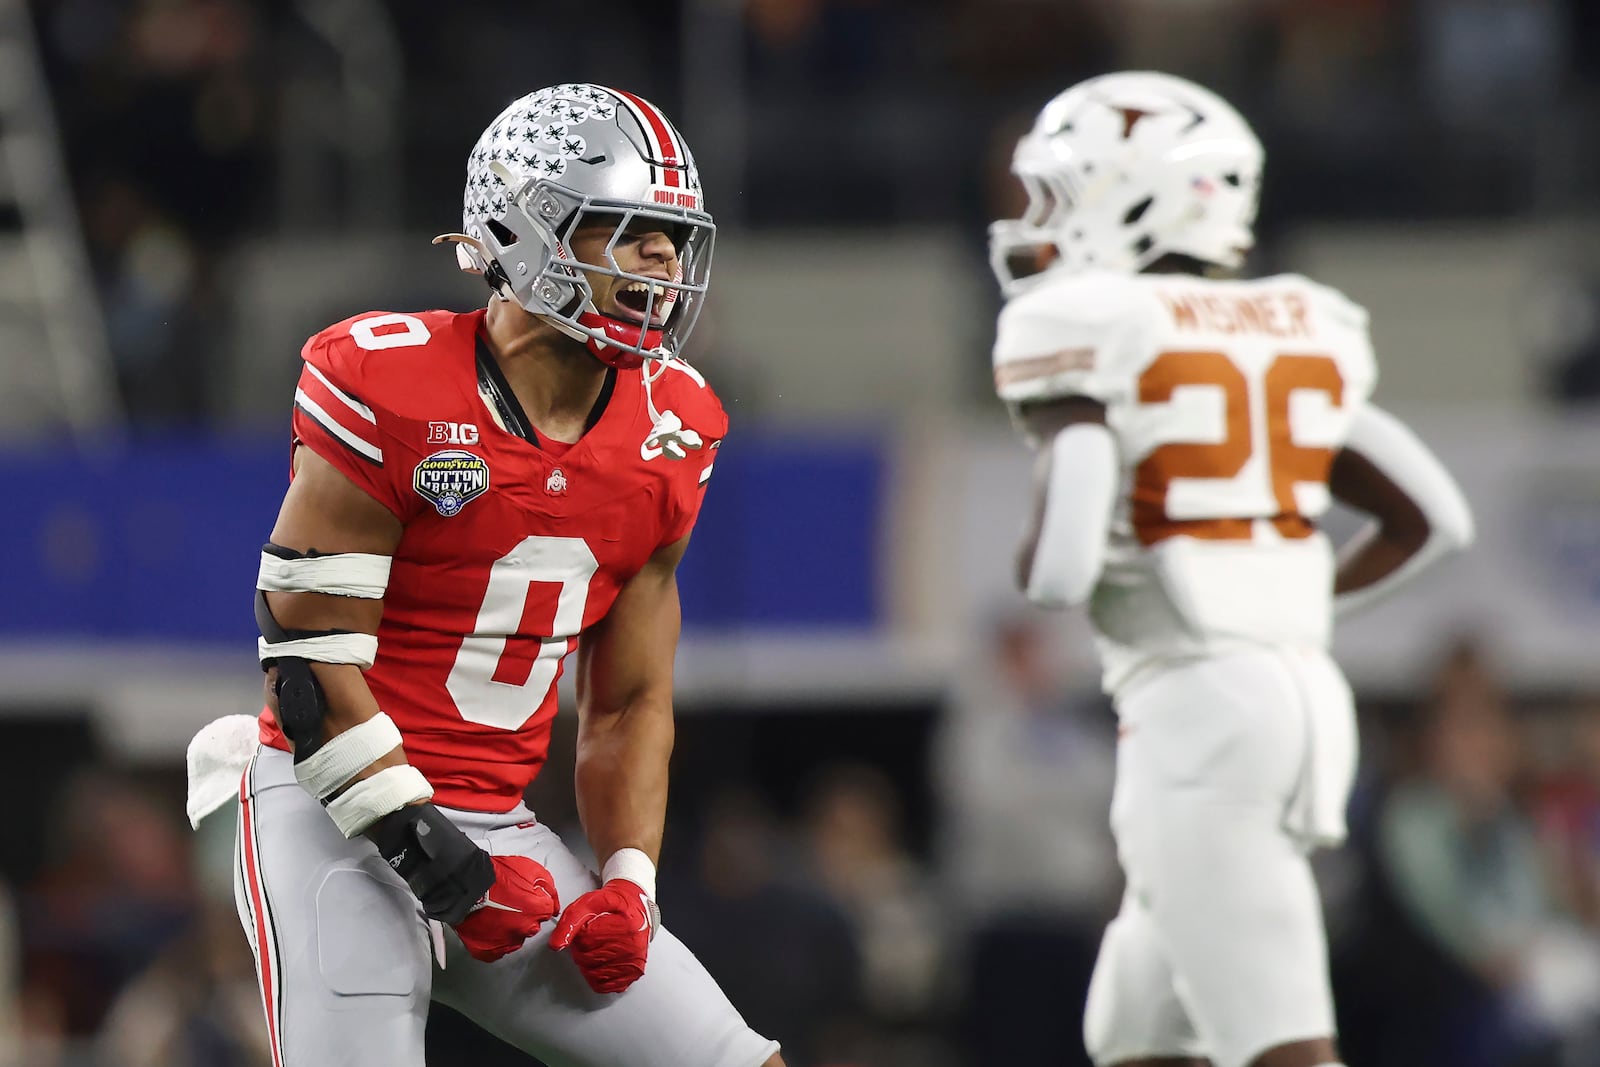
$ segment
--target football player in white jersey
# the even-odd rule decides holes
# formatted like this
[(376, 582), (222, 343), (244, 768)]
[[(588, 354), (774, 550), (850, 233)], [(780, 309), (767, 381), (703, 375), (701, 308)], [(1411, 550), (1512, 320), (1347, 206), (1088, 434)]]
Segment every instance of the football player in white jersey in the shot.
[[(1024, 217), (992, 226), (992, 261), (1006, 296), (993, 353), (996, 389), (1037, 451), (1036, 507), (1018, 559), (1018, 584), (1040, 606), (1087, 604), (1121, 733), (1111, 819), (1128, 885), (1122, 908), (1104, 936), (1085, 1012), (1085, 1045), (1101, 1067), (1214, 1064), (1218, 1067), (1322, 1067), (1339, 1063), (1319, 904), (1307, 855), (1340, 842), (1357, 749), (1352, 694), (1327, 652), (1333, 617), (1383, 596), (1473, 536), (1469, 507), (1449, 474), (1410, 430), (1368, 401), (1377, 376), (1364, 311), (1336, 291), (1294, 274), (1244, 281), (1235, 276), (1251, 246), (1264, 151), (1246, 122), (1218, 96), (1183, 80), (1155, 73), (1117, 73), (1083, 82), (1050, 101), (1017, 146), (1012, 167), (1030, 197)], [(1367, 528), (1337, 553), (1316, 524), (1334, 497), (1371, 517)]]

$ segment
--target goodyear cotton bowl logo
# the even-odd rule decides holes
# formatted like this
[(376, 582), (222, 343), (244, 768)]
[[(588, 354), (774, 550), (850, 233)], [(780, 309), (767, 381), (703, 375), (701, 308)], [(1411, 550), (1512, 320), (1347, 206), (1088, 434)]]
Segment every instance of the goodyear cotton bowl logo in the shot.
[(413, 484), (416, 491), (434, 505), (441, 516), (452, 517), (459, 513), (466, 504), (484, 493), (489, 485), (489, 470), (485, 460), (469, 451), (449, 450), (435, 453), (427, 457), (415, 468)]

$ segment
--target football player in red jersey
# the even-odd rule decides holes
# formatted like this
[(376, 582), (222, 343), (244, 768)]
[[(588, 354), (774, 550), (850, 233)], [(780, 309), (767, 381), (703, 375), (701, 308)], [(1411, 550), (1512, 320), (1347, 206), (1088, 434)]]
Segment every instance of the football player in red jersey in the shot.
[[(484, 276), (492, 292), (486, 311), (360, 314), (308, 341), (293, 414), (294, 476), (262, 558), (256, 605), (269, 692), (253, 757), (242, 774), (237, 893), (240, 915), (255, 952), (276, 1067), (421, 1067), (428, 1003), (444, 1001), (506, 1041), (550, 1063), (615, 1067), (751, 1067), (781, 1063), (776, 1044), (751, 1030), (691, 953), (660, 925), (654, 890), (673, 737), (672, 670), (681, 617), (675, 578), (727, 420), (711, 388), (678, 354), (706, 294), (714, 230), (689, 148), (660, 111), (633, 93), (568, 83), (518, 98), (483, 133), (469, 159), (462, 233), (448, 235), (463, 269)], [(564, 658), (575, 649), (579, 726), (575, 791), (586, 836), (603, 869), (597, 878), (521, 802), (545, 759)]]

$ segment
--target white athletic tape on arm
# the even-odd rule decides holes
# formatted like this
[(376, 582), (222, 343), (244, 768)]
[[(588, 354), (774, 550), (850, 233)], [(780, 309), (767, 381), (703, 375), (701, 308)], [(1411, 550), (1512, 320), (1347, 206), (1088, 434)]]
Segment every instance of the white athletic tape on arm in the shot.
[(260, 660), (279, 657), (296, 657), (316, 662), (332, 664), (353, 664), (365, 669), (372, 666), (377, 652), (377, 639), (375, 635), (355, 633), (338, 633), (269, 644), (265, 637), (258, 638), (258, 652)]
[(1092, 592), (1103, 567), (1108, 528), (1115, 501), (1118, 474), (1115, 444), (1107, 427), (1096, 423), (1079, 423), (1064, 428), (1049, 442), (1050, 464), (1042, 522), (1025, 592), (1030, 601), (1043, 607), (1061, 607), (1084, 602)]
[(278, 592), (311, 592), (368, 599), (380, 599), (384, 596), (390, 572), (391, 556), (363, 553), (342, 553), (304, 558), (285, 559), (263, 550), (258, 575), (258, 588), (265, 591)]
[(656, 891), (656, 866), (642, 850), (635, 848), (624, 848), (616, 851), (605, 862), (602, 873), (602, 882), (618, 878), (628, 880), (641, 888), (649, 899), (654, 900)]
[(370, 777), (354, 783), (343, 793), (327, 804), (327, 812), (347, 839), (356, 837), (378, 820), (408, 804), (431, 799), (434, 791), (426, 778), (414, 767), (408, 764), (386, 768)]
[(332, 737), (309, 756), (294, 765), (296, 778), (305, 789), (320, 801), (350, 780), (354, 775), (402, 744), (402, 736), (391, 718), (381, 711), (373, 717)]
[[(1476, 534), (1469, 504), (1453, 477), (1427, 446), (1398, 419), (1379, 408), (1367, 406), (1356, 416), (1345, 445), (1374, 465), (1420, 509), (1429, 526), (1429, 537), (1420, 550), (1394, 571), (1370, 585), (1335, 597), (1335, 613), (1341, 617), (1381, 600), (1450, 553), (1470, 546)], [(1342, 548), (1341, 557), (1348, 557), (1378, 533), (1375, 524), (1363, 529)]]

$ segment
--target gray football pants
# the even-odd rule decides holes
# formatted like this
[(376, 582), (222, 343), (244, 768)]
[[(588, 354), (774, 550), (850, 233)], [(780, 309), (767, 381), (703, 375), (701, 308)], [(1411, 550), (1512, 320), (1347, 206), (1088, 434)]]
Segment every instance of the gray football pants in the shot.
[[(650, 945), (646, 974), (624, 994), (592, 993), (567, 954), (549, 951), (550, 922), (521, 949), (491, 964), (472, 959), (452, 931), (443, 931), (444, 966), (437, 964), (430, 930), (412, 893), (365, 839), (346, 840), (317, 802), (296, 783), (289, 754), (263, 746), (242, 779), (235, 889), (239, 915), (254, 952), (276, 1067), (424, 1067), (424, 1024), (431, 999), (447, 1004), (506, 1042), (556, 1067), (758, 1067), (779, 1047), (750, 1029), (690, 950), (663, 928)], [(597, 885), (597, 878), (524, 805), (501, 815), (445, 809), (452, 821), (491, 854), (527, 856), (550, 870), (563, 906)]]

